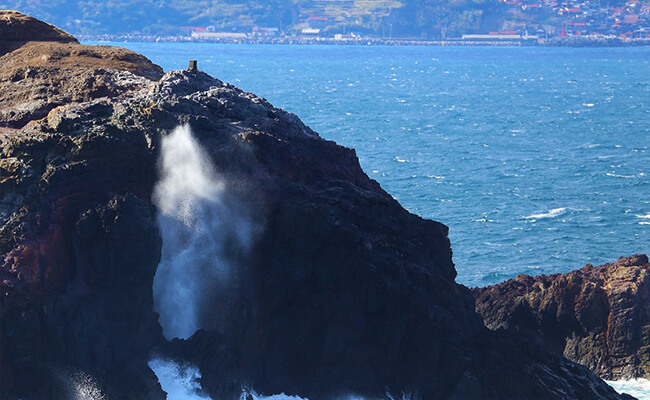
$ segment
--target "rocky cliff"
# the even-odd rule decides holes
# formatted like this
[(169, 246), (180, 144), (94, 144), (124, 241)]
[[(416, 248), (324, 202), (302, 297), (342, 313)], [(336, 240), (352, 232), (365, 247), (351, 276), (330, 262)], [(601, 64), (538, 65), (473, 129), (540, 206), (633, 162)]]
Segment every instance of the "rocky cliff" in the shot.
[(491, 329), (538, 335), (545, 344), (571, 360), (586, 366), (605, 379), (650, 378), (650, 265), (646, 255), (637, 255), (596, 267), (590, 264), (572, 273), (533, 277), (522, 275), (501, 284), (475, 290), (477, 312), (483, 316), (486, 326)]
[(133, 91), (143, 87), (150, 80), (157, 80), (162, 76), (163, 70), (141, 55), (125, 49), (117, 47), (80, 45), (75, 38), (52, 26), (32, 18), (13, 11), (0, 11), (0, 135), (2, 128), (21, 128), (31, 120), (43, 118), (53, 109), (66, 104), (84, 102), (98, 98), (127, 96)]
[[(455, 270), (446, 226), (411, 215), (362, 171), (354, 151), (323, 139), (292, 114), (276, 108), (264, 100), (195, 70), (177, 71), (162, 75), (137, 72), (160, 70), (138, 56), (133, 63), (98, 63), (89, 70), (118, 79), (111, 91), (85, 96), (86, 85), (64, 83), (69, 76), (65, 67), (79, 54), (91, 54), (97, 49), (82, 46), (60, 56), (47, 79), (59, 83), (60, 97), (42, 96), (39, 112), (0, 115), (0, 123), (7, 127), (1, 136), (0, 171), (0, 334), (1, 398), (70, 399), (90, 382), (109, 399), (161, 399), (165, 396), (146, 361), (163, 356), (195, 364), (202, 371), (202, 387), (215, 399), (239, 398), (243, 385), (268, 394), (283, 392), (321, 400), (350, 394), (380, 399), (390, 394), (426, 399), (622, 399), (616, 392), (590, 372), (526, 336), (488, 330), (475, 310), (472, 291), (455, 283)], [(179, 125), (189, 126), (222, 180), (222, 202), (254, 224), (246, 251), (226, 241), (219, 256), (233, 268), (229, 283), (207, 293), (200, 306), (199, 330), (186, 340), (165, 341), (154, 306), (152, 285), (164, 248), (155, 200), (162, 141)], [(2, 57), (29, 69), (43, 58), (22, 47)], [(42, 87), (31, 74), (13, 74), (10, 81), (28, 88)], [(227, 236), (223, 229), (208, 233), (206, 245)], [(28, 99), (7, 100), (15, 105)]]

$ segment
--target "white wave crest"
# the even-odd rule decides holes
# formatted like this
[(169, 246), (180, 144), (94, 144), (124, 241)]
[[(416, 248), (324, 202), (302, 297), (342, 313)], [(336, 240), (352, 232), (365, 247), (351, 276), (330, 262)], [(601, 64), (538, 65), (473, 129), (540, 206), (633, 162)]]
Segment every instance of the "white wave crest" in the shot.
[(621, 393), (625, 393), (635, 397), (639, 400), (650, 400), (650, 380), (644, 379), (637, 379), (633, 380), (627, 380), (611, 381), (607, 381), (608, 384), (614, 388), (617, 392)]
[(566, 207), (560, 207), (562, 208), (558, 208), (552, 209), (546, 212), (540, 213), (522, 217), (524, 219), (533, 219), (538, 220), (536, 219), (554, 218), (559, 216), (565, 213), (567, 209)]
[(611, 177), (624, 178), (628, 179), (633, 178), (635, 178), (635, 175), (624, 175), (613, 173), (607, 172), (606, 175)]

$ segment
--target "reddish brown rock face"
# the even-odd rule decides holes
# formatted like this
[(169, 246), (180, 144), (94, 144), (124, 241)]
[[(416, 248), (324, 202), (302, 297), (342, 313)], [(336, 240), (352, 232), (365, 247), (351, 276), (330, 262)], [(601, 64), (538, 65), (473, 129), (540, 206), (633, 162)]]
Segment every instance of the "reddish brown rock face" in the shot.
[(647, 255), (636, 255), (631, 257), (621, 258), (616, 262), (596, 267), (589, 265), (572, 273), (532, 277), (523, 275), (498, 285), (475, 289), (476, 309), (490, 329), (497, 330), (503, 329), (520, 332), (531, 332), (539, 336), (546, 344), (560, 352), (569, 359), (586, 366), (605, 379), (650, 378), (650, 266)]
[(63, 31), (47, 23), (25, 15), (15, 11), (5, 10), (0, 10), (0, 56), (21, 46), (25, 43), (31, 41), (55, 42), (64, 43), (78, 43), (77, 39)]

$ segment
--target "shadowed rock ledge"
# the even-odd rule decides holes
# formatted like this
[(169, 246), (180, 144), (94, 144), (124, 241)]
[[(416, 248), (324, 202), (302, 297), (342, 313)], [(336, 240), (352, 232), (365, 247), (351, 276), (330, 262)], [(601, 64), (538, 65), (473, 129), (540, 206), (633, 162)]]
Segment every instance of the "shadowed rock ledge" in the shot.
[[(165, 395), (147, 364), (152, 357), (169, 357), (198, 366), (202, 373), (202, 386), (213, 399), (238, 399), (243, 385), (265, 394), (284, 392), (320, 400), (353, 394), (373, 399), (404, 392), (421, 399), (615, 400), (624, 398), (584, 367), (567, 360), (526, 335), (489, 331), (476, 311), (472, 291), (456, 283), (447, 226), (409, 213), (362, 171), (354, 151), (321, 138), (294, 115), (272, 106), (265, 100), (197, 71), (174, 71), (163, 76), (138, 74), (130, 63), (97, 62), (90, 70), (112, 78), (127, 75), (107, 92), (85, 95), (86, 84), (67, 85), (68, 69), (59, 67), (95, 49), (79, 45), (76, 52), (64, 53), (52, 66), (50, 82), (59, 82), (60, 96), (38, 97), (44, 104), (19, 118), (14, 114), (0, 114), (0, 125), (14, 128), (0, 134), (0, 374), (2, 399), (71, 399), (79, 375), (89, 377), (108, 399), (163, 399)], [(201, 329), (187, 340), (165, 341), (153, 309), (152, 280), (161, 257), (161, 236), (152, 199), (162, 139), (181, 123), (189, 125), (225, 183), (229, 200), (237, 203), (257, 225), (251, 250), (228, 259), (237, 274), (227, 289), (228, 304), (206, 300), (201, 313)], [(28, 44), (2, 57), (27, 67), (40, 62), (37, 48), (27, 57)], [(14, 74), (9, 81), (31, 88), (43, 87), (31, 74)], [(137, 66), (160, 70), (136, 57)], [(28, 99), (7, 97), (15, 107)]]
[(637, 255), (621, 259), (616, 262), (596, 267), (589, 265), (570, 273), (534, 277), (523, 275), (498, 285), (475, 289), (477, 311), (483, 318), (487, 327), (494, 330), (507, 330), (521, 334), (538, 335), (545, 344), (571, 360), (586, 366), (603, 378), (612, 380), (617, 379), (650, 378), (650, 266), (647, 255)]

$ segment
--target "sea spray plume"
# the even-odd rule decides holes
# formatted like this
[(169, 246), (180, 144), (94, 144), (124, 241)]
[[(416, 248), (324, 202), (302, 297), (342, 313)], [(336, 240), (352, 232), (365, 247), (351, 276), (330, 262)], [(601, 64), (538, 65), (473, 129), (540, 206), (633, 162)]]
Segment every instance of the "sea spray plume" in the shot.
[(96, 380), (92, 376), (85, 372), (78, 369), (69, 367), (63, 369), (60, 378), (63, 382), (67, 392), (66, 395), (66, 400), (106, 400), (106, 397), (99, 386)]
[(160, 178), (154, 189), (154, 202), (158, 209), (158, 219), (163, 241), (161, 261), (156, 272), (153, 288), (154, 308), (160, 315), (159, 320), (165, 337), (169, 340), (176, 338), (186, 339), (203, 326), (201, 319), (202, 309), (206, 303), (215, 304), (218, 291), (225, 288), (231, 280), (233, 274), (231, 260), (228, 256), (235, 249), (247, 250), (251, 240), (251, 225), (244, 212), (228, 200), (225, 182), (215, 171), (209, 158), (193, 136), (189, 127), (185, 125), (177, 128), (170, 134), (162, 139), (160, 158)]
[(189, 364), (182, 365), (172, 360), (160, 359), (157, 358), (152, 360), (147, 364), (156, 375), (163, 390), (167, 393), (167, 400), (213, 400), (209, 396), (201, 394), (202, 390), (200, 382), (201, 375), (199, 369)]

